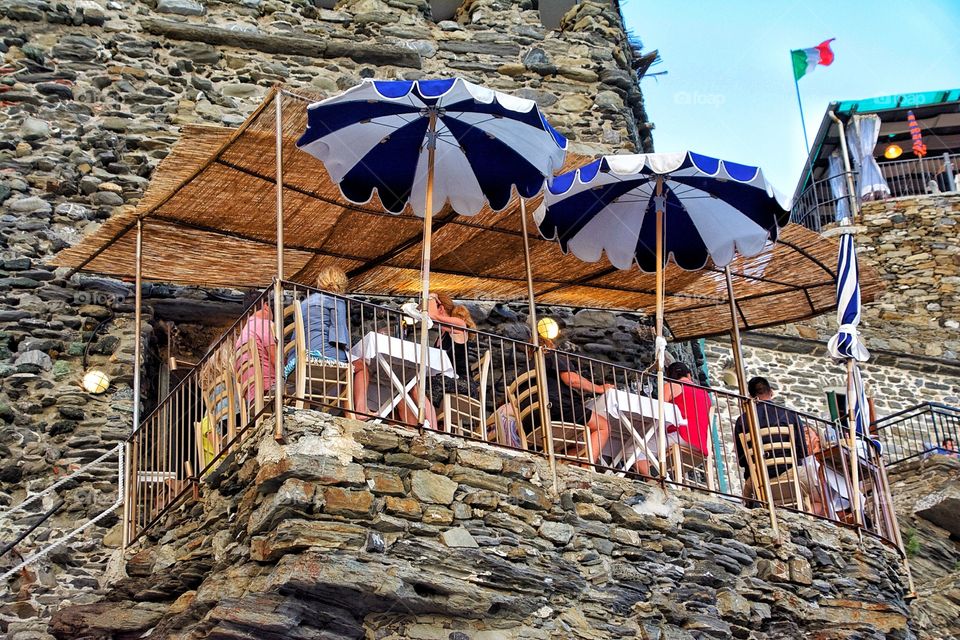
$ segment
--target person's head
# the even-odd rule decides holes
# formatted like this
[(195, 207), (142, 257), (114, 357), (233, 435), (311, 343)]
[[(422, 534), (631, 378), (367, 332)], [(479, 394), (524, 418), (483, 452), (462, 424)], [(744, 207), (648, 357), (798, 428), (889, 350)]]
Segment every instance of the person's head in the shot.
[(336, 294), (342, 294), (346, 293), (348, 282), (348, 278), (345, 272), (340, 268), (333, 266), (327, 266), (320, 271), (317, 277), (316, 288)]
[(666, 377), (675, 380), (685, 380), (692, 381), (692, 373), (689, 367), (682, 362), (676, 361), (667, 366), (664, 373)]
[(454, 305), (450, 312), (450, 316), (458, 318), (464, 321), (466, 327), (471, 328), (476, 328), (476, 324), (467, 308), (462, 305)]
[(952, 451), (956, 451), (956, 446), (955, 441), (951, 438), (946, 438), (942, 444), (942, 448)]
[(270, 317), (271, 311), (268, 300), (264, 298), (258, 304), (257, 300), (261, 298), (261, 292), (256, 290), (252, 290), (245, 293), (243, 303), (244, 309), (249, 309), (251, 315), (255, 315), (259, 317)]
[(769, 382), (765, 377), (757, 376), (750, 379), (748, 383), (748, 392), (751, 398), (762, 400), (770, 400), (773, 396), (773, 392)]

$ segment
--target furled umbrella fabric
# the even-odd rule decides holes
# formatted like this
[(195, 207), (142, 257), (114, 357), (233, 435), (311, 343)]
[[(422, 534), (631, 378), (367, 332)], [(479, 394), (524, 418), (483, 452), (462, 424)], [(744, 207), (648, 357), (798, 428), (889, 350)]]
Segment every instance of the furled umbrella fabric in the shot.
[[(859, 281), (859, 271), (854, 239), (851, 227), (843, 225), (838, 256), (837, 285), (837, 313), (838, 331), (828, 342), (828, 351), (835, 360), (842, 362), (853, 362), (848, 372), (847, 393), (850, 413), (854, 416), (856, 434), (869, 439), (869, 411), (866, 393), (858, 363), (868, 361), (871, 355), (859, 338), (858, 328), (861, 317), (861, 299)], [(877, 447), (877, 442), (871, 441)]]
[(861, 362), (866, 362), (870, 356), (869, 352), (859, 339), (858, 328), (861, 317), (861, 302), (858, 265), (855, 245), (852, 233), (843, 233), (841, 238), (838, 259), (837, 300), (838, 306), (837, 311), (838, 333), (829, 340), (828, 349), (832, 357), (841, 361), (851, 358)]
[(432, 213), (438, 213), (448, 201), (457, 213), (475, 215), (488, 202), (495, 211), (508, 206), (514, 186), (521, 197), (530, 198), (542, 191), (545, 179), (561, 169), (565, 156), (566, 140), (548, 124), (534, 102), (492, 90), (458, 79), (399, 81), (367, 80), (342, 94), (311, 105), (308, 110), (308, 127), (296, 145), (321, 160), (347, 200), (361, 205), (371, 200), (375, 192), (386, 211), (400, 214), (409, 203), (416, 215), (424, 215), (428, 164), (429, 112), (436, 112), (436, 155)]

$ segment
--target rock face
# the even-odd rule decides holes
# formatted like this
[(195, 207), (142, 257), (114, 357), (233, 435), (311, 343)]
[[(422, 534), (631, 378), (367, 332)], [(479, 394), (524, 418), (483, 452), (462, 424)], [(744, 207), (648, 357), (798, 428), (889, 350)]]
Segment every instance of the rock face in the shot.
[[(782, 516), (783, 541), (774, 541), (765, 511), (682, 491), (661, 492), (658, 487), (559, 465), (556, 491), (546, 461), (531, 454), (506, 452), (445, 437), (338, 419), (303, 410), (285, 416), (286, 444), (275, 443), (269, 422), (247, 438), (221, 468), (202, 482), (199, 501), (184, 504), (129, 551), (125, 576), (110, 585), (102, 601), (63, 607), (54, 616), (49, 630), (55, 637), (310, 638), (653, 638), (735, 637), (910, 638), (900, 564), (895, 551), (868, 537), (861, 542), (848, 530), (786, 513)], [(326, 461), (322, 478), (302, 457)], [(396, 509), (399, 500), (419, 507)]]
[[(924, 638), (954, 638), (958, 636), (957, 621), (960, 611), (960, 539), (955, 529), (958, 515), (956, 498), (960, 480), (960, 460), (938, 455), (929, 458), (896, 465), (889, 470), (889, 478), (904, 544), (912, 570), (917, 596), (911, 604), (911, 617), (920, 636)], [(943, 505), (952, 499), (954, 505)]]
[[(340, 92), (367, 77), (408, 78), (455, 75), (537, 100), (552, 121), (582, 151), (653, 150), (633, 63), (634, 54), (616, 4), (603, 0), (582, 1), (558, 30), (543, 28), (533, 1), (469, 0), (436, 22), (427, 0), (315, 0), (108, 0), (0, 0), (0, 211), (0, 510), (18, 502), (107, 451), (130, 432), (134, 340), (141, 335), (154, 372), (160, 358), (152, 326), (159, 319), (177, 322), (187, 347), (179, 355), (187, 361), (216, 337), (186, 323), (226, 324), (239, 314), (239, 301), (224, 305), (211, 293), (147, 285), (144, 327), (132, 327), (132, 286), (107, 279), (73, 276), (47, 268), (43, 262), (124, 207), (137, 205), (158, 162), (166, 156), (185, 122), (237, 126), (277, 81), (324, 95)], [(77, 604), (97, 589), (120, 532), (113, 514), (89, 529), (80, 541), (34, 565), (14, 583), (0, 586), (0, 636), (35, 638), (31, 621), (47, 616), (65, 599)], [(90, 471), (85, 482), (68, 484), (37, 503), (21, 518), (0, 522), (0, 541), (12, 540), (62, 497), (65, 506), (39, 531), (0, 560), (1, 573), (48, 539), (68, 531), (112, 504), (115, 498), (115, 459)], [(85, 368), (100, 368), (113, 382), (105, 395), (91, 396), (78, 387)], [(363, 508), (363, 496), (344, 495), (344, 514)], [(158, 389), (149, 375), (145, 386), (146, 412)], [(447, 517), (438, 504), (423, 514), (442, 521)], [(125, 613), (148, 624), (152, 614)]]

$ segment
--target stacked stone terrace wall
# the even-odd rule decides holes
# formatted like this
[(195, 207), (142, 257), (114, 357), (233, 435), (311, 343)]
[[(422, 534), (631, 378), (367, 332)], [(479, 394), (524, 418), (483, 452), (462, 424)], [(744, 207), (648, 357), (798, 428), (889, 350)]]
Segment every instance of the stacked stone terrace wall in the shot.
[(874, 539), (794, 514), (782, 515), (782, 541), (774, 540), (765, 510), (743, 508), (740, 503), (683, 491), (664, 493), (657, 487), (560, 464), (556, 491), (545, 459), (445, 437), (338, 419), (317, 412), (303, 411), (286, 415), (286, 444), (275, 443), (269, 421), (249, 437), (220, 470), (202, 482), (200, 501), (186, 503), (144, 536), (99, 602), (60, 608), (48, 629), (55, 637), (234, 638), (387, 638), (481, 640), (520, 638), (692, 638), (725, 637), (911, 638), (898, 554)]
[[(130, 285), (104, 280), (66, 276), (45, 266), (46, 259), (88, 233), (122, 206), (134, 206), (185, 122), (237, 126), (276, 82), (328, 96), (369, 77), (412, 78), (457, 75), (536, 100), (554, 123), (581, 151), (652, 150), (650, 131), (632, 64), (634, 55), (615, 2), (590, 0), (577, 4), (555, 32), (543, 29), (533, 1), (468, 0), (451, 20), (434, 21), (427, 0), (344, 0), (338, 3), (291, 0), (198, 1), (194, 0), (0, 0), (0, 405), (0, 509), (15, 503), (110, 448), (130, 432), (133, 329)], [(35, 566), (17, 586), (0, 585), (0, 634), (11, 620), (49, 612), (64, 600), (81, 601), (95, 586), (120, 533), (109, 520), (85, 534), (81, 542)], [(94, 481), (64, 488), (65, 509), (51, 520), (47, 536), (66, 531), (114, 501), (112, 470), (104, 468)], [(147, 302), (165, 316), (202, 321), (206, 309), (222, 320), (204, 292), (189, 291)], [(81, 391), (79, 382), (86, 367), (102, 368), (114, 382), (107, 394), (95, 397)], [(43, 541), (35, 536), (0, 561), (5, 568)], [(149, 325), (142, 332), (151, 362), (157, 362)], [(8, 541), (27, 519), (0, 535)]]
[[(864, 306), (862, 331), (869, 347), (879, 350), (923, 357), (935, 364), (939, 361), (958, 362), (960, 358), (960, 228), (960, 194), (952, 193), (913, 197), (908, 197), (864, 203), (860, 224), (864, 230), (856, 236), (859, 259), (879, 270), (885, 289), (876, 301)], [(835, 320), (831, 314), (782, 332), (811, 339), (827, 340), (835, 331)]]

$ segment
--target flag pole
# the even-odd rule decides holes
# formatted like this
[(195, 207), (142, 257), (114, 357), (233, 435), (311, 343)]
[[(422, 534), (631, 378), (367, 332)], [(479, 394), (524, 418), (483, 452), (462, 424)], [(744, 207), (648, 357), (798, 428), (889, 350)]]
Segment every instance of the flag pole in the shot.
[(801, 184), (801, 188), (812, 175), (812, 164), (811, 157), (812, 149), (810, 148), (807, 131), (805, 123), (805, 119), (799, 87), (799, 79), (796, 73), (793, 69), (793, 53), (791, 50), (791, 67), (794, 77), (795, 88), (804, 140), (804, 151), (806, 155), (805, 166), (805, 175)]
[(798, 79), (794, 73), (795, 81), (795, 87), (799, 110), (805, 146), (805, 151), (808, 155), (808, 159), (811, 150), (809, 145), (808, 136), (805, 124), (805, 119), (802, 106), (801, 95), (799, 91), (799, 86)]

